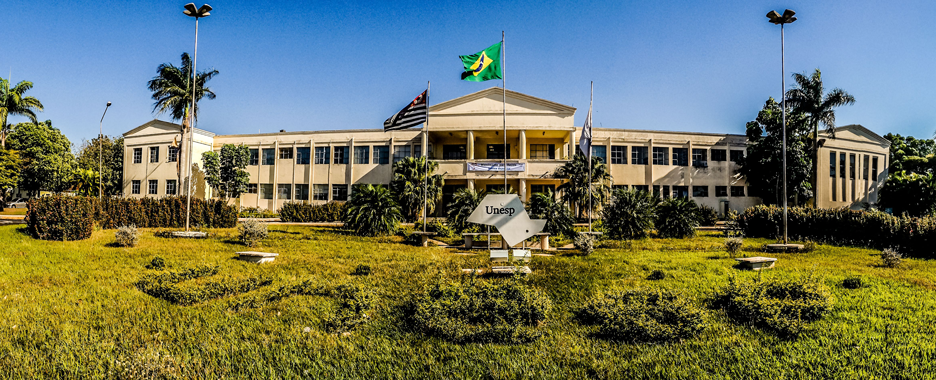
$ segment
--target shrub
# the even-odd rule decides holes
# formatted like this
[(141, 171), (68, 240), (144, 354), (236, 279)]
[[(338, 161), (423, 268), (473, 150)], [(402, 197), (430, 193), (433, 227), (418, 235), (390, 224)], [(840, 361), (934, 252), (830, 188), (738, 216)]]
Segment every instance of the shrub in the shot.
[[(449, 238), (459, 237), (458, 236), (454, 229), (450, 228), (446, 223), (439, 219), (434, 219), (428, 222), (426, 230), (429, 232), (435, 232), (438, 237)], [(423, 225), (422, 221), (418, 221), (414, 223), (413, 231), (423, 231)]]
[(280, 215), (274, 211), (258, 208), (260, 207), (243, 207), (239, 212), (238, 216), (241, 218), (276, 218)]
[(842, 282), (842, 286), (847, 289), (857, 289), (862, 287), (863, 286), (863, 282), (861, 278), (856, 276), (855, 277), (851, 277), (847, 278)]
[(777, 332), (781, 337), (794, 338), (806, 331), (808, 323), (819, 319), (831, 309), (833, 301), (828, 289), (824, 285), (809, 276), (800, 281), (760, 281), (743, 284), (731, 278), (727, 287), (716, 293), (711, 303), (713, 307), (725, 310), (729, 318), (739, 323), (750, 323), (756, 326)]
[(27, 230), (32, 237), (37, 239), (62, 241), (77, 240), (82, 240), (90, 237), (94, 227), (94, 206), (92, 198), (56, 195), (30, 199), (27, 203), (27, 213), (25, 219), (27, 226)]
[(665, 278), (666, 274), (661, 270), (653, 270), (647, 278), (649, 280), (661, 280)]
[[(171, 196), (160, 198), (122, 198), (110, 197), (101, 199), (91, 198), (95, 210), (94, 217), (97, 223), (104, 229), (114, 229), (120, 226), (129, 225), (134, 225), (140, 228), (175, 228), (184, 227), (186, 223), (186, 197), (180, 196)], [(190, 225), (205, 228), (233, 228), (237, 223), (237, 208), (221, 200), (214, 199), (206, 200), (192, 197), (190, 217)]]
[(359, 264), (351, 274), (351, 275), (360, 276), (365, 276), (370, 275), (371, 271), (371, 267), (368, 265), (363, 264)]
[(627, 290), (616, 290), (593, 297), (580, 309), (576, 311), (576, 319), (585, 325), (597, 326), (596, 335), (610, 339), (634, 342), (662, 342), (688, 338), (702, 331), (706, 327), (704, 310), (696, 306), (690, 298), (665, 291)]
[(132, 247), (136, 246), (139, 240), (139, 235), (138, 231), (136, 227), (132, 225), (126, 226), (119, 227), (115, 233), (115, 242), (118, 246), (125, 247)]
[(535, 193), (531, 198), (528, 207), (529, 214), (532, 219), (545, 219), (546, 223), (543, 232), (549, 233), (555, 236), (573, 236), (575, 233), (573, 226), (574, 220), (572, 213), (565, 205), (557, 201), (555, 194), (550, 190), (544, 193)]
[(901, 263), (903, 256), (896, 250), (892, 248), (888, 248), (883, 250), (882, 251), (880, 256), (884, 267), (890, 268), (894, 268), (898, 267)]
[(594, 252), (595, 238), (593, 235), (585, 233), (580, 233), (575, 236), (573, 241), (573, 245), (584, 255), (590, 255)]
[(145, 267), (146, 269), (157, 270), (161, 270), (165, 268), (165, 260), (158, 256), (152, 259), (150, 263), (146, 264)]
[(611, 203), (602, 208), (602, 217), (605, 232), (611, 239), (633, 239), (646, 237), (649, 230), (653, 228), (653, 223), (659, 199), (644, 191), (617, 189), (612, 194)]
[(699, 224), (705, 226), (713, 226), (717, 223), (718, 219), (718, 213), (716, 209), (712, 207), (704, 205), (699, 205), (697, 211)]
[(520, 277), (499, 281), (482, 281), (472, 276), (461, 282), (448, 283), (439, 281), (431, 285), (424, 291), (415, 295), (409, 304), (411, 321), (417, 330), (455, 343), (524, 343), (533, 341), (542, 335), (542, 328), (552, 307), (552, 303), (544, 292), (524, 285)]
[(367, 236), (382, 236), (394, 233), (399, 227), (402, 217), (399, 207), (388, 189), (381, 185), (373, 185), (367, 184), (356, 186), (344, 216), (345, 226), (360, 235)]
[(287, 202), (280, 208), (279, 213), (280, 220), (284, 222), (333, 222), (342, 221), (342, 217), (347, 210), (348, 206), (346, 202), (333, 201), (317, 205), (301, 202)]
[(743, 239), (739, 237), (733, 237), (725, 239), (724, 245), (727, 252), (732, 256), (740, 252), (743, 246)]
[(284, 298), (295, 295), (333, 297), (337, 302), (337, 307), (325, 319), (325, 328), (333, 332), (347, 332), (371, 319), (367, 313), (375, 306), (376, 296), (371, 289), (354, 284), (348, 283), (335, 286), (322, 285), (311, 280), (306, 280), (293, 284), (285, 285), (261, 295), (241, 300), (233, 304), (231, 308), (235, 310), (260, 307), (269, 303), (278, 301)]
[(268, 228), (266, 224), (252, 219), (248, 219), (238, 225), (239, 237), (240, 241), (249, 247), (253, 247), (261, 240), (268, 236)]
[(191, 305), (226, 296), (244, 293), (269, 284), (271, 280), (263, 278), (233, 279), (222, 279), (206, 282), (198, 285), (186, 286), (179, 284), (185, 281), (215, 275), (219, 272), (219, 267), (201, 266), (177, 272), (146, 275), (134, 285), (141, 291), (151, 296), (163, 299), (172, 303), (183, 305)]
[(667, 238), (685, 238), (695, 236), (696, 229), (699, 225), (697, 206), (695, 202), (686, 198), (669, 198), (660, 203), (655, 224), (659, 236)]

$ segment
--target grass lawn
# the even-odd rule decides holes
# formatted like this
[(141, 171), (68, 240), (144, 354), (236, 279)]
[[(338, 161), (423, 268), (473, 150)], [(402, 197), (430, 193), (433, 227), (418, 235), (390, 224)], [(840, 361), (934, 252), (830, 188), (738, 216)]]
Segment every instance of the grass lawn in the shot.
[[(707, 329), (694, 338), (668, 344), (633, 344), (592, 337), (572, 319), (572, 312), (592, 294), (612, 287), (635, 288), (664, 288), (689, 294), (700, 302), (728, 282), (730, 276), (747, 281), (758, 275), (733, 269), (734, 261), (723, 252), (721, 237), (707, 236), (683, 240), (650, 239), (599, 249), (589, 257), (566, 255), (533, 258), (529, 284), (547, 292), (554, 305), (544, 336), (530, 344), (453, 344), (406, 329), (401, 307), (412, 294), (438, 278), (458, 278), (461, 268), (487, 265), (484, 255), (457, 255), (450, 249), (404, 246), (397, 237), (380, 239), (361, 238), (326, 229), (295, 226), (275, 226), (259, 250), (281, 253), (274, 263), (258, 265), (235, 260), (233, 252), (246, 249), (234, 240), (235, 229), (211, 230), (212, 238), (202, 241), (161, 239), (146, 229), (137, 248), (113, 248), (114, 230), (95, 231), (91, 239), (75, 242), (35, 241), (23, 233), (23, 226), (2, 226), (0, 234), (0, 378), (367, 378), (545, 378), (568, 379), (715, 378), (719, 379), (934, 378), (936, 372), (936, 262), (910, 259), (897, 269), (879, 267), (878, 251), (820, 245), (814, 253), (780, 254), (777, 268), (762, 273), (763, 278), (801, 278), (807, 275), (819, 276), (835, 296), (834, 310), (797, 340), (783, 340), (769, 332), (730, 322), (721, 311), (710, 311)], [(217, 278), (269, 277), (274, 282), (253, 292), (182, 307), (140, 292), (133, 284), (150, 271), (143, 266), (156, 256), (164, 258), (170, 271), (204, 264), (221, 266)], [(293, 296), (256, 308), (232, 310), (231, 305), (282, 285), (304, 280), (325, 284), (354, 283), (372, 288), (379, 299), (369, 322), (349, 334), (332, 334), (323, 327), (325, 318), (337, 305), (331, 297)], [(843, 278), (860, 275), (868, 287), (852, 290), (841, 287)], [(350, 275), (360, 263), (372, 267), (370, 276)], [(768, 240), (746, 239), (747, 255)], [(661, 281), (646, 280), (647, 275), (658, 268), (668, 275)]]
[(1, 211), (0, 210), (0, 215), (26, 215), (28, 209), (24, 208), (7, 208)]

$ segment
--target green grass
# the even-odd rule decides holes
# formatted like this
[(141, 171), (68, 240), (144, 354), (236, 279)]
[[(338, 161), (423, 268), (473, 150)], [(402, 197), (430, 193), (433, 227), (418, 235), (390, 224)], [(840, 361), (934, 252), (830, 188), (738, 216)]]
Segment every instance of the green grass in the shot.
[(26, 215), (28, 209), (24, 208), (5, 208), (7, 209), (0, 210), (0, 215)]
[[(400, 245), (400, 238), (366, 239), (331, 230), (294, 226), (276, 226), (258, 250), (281, 253), (274, 263), (259, 265), (233, 260), (234, 252), (246, 248), (235, 241), (235, 229), (212, 230), (208, 240), (172, 240), (155, 237), (146, 229), (137, 248), (112, 248), (114, 230), (96, 231), (88, 241), (49, 242), (30, 239), (19, 226), (2, 226), (0, 232), (0, 378), (497, 378), (667, 378), (799, 379), (808, 378), (933, 378), (936, 371), (936, 262), (910, 259), (897, 269), (879, 267), (878, 251), (820, 245), (814, 253), (780, 254), (777, 268), (762, 273), (763, 278), (800, 278), (811, 273), (822, 278), (835, 296), (834, 310), (797, 340), (783, 340), (768, 332), (730, 322), (721, 312), (709, 312), (709, 327), (695, 338), (667, 344), (630, 344), (591, 337), (572, 318), (572, 312), (593, 294), (612, 287), (680, 290), (701, 301), (734, 277), (751, 280), (759, 274), (732, 269), (734, 262), (723, 252), (721, 237), (705, 236), (685, 240), (651, 239), (625, 244), (605, 244), (590, 256), (534, 257), (529, 284), (547, 292), (555, 305), (543, 337), (528, 345), (453, 344), (406, 329), (401, 306), (426, 284), (439, 278), (458, 278), (460, 268), (487, 265), (484, 255), (457, 255), (446, 249)], [(157, 255), (165, 259), (169, 272), (202, 265), (220, 266), (219, 279), (271, 278), (274, 283), (251, 292), (184, 307), (144, 294), (133, 285), (148, 272), (143, 266)], [(372, 288), (378, 298), (369, 322), (348, 334), (330, 333), (324, 322), (337, 307), (333, 299), (321, 296), (293, 296), (252, 309), (231, 310), (234, 304), (278, 287), (307, 280), (327, 285), (352, 283)], [(843, 288), (840, 281), (857, 274), (869, 286), (853, 290)], [(753, 256), (766, 239), (746, 239), (744, 253)], [(350, 275), (360, 263), (371, 266), (370, 276)], [(658, 268), (666, 273), (665, 280), (651, 281), (645, 277)]]

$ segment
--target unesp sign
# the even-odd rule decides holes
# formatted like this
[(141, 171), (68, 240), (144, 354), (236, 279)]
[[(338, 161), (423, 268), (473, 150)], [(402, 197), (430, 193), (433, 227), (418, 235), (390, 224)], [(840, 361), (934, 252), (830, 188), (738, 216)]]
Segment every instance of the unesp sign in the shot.
[(476, 209), (472, 213), (466, 221), (470, 222), (495, 226), (507, 244), (513, 246), (542, 231), (545, 226), (546, 220), (531, 220), (517, 194), (494, 194), (486, 196)]

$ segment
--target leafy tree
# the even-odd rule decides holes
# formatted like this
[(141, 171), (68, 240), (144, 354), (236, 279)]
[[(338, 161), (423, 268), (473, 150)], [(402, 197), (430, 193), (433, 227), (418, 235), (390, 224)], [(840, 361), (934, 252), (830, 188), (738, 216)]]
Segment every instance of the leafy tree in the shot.
[(910, 173), (922, 173), (933, 172), (936, 166), (936, 141), (929, 139), (917, 139), (911, 136), (904, 137), (899, 134), (891, 134), (889, 133), (883, 136), (891, 142), (890, 151), (889, 166), (888, 170), (892, 175), (902, 171), (906, 171)]
[[(831, 138), (835, 138), (834, 132), (835, 124), (835, 108), (845, 105), (854, 104), (855, 100), (853, 96), (841, 89), (836, 88), (826, 93), (822, 82), (820, 69), (816, 68), (812, 75), (807, 77), (805, 73), (793, 73), (795, 83), (794, 88), (788, 91), (785, 95), (787, 102), (794, 112), (804, 114), (807, 126), (813, 129), (812, 135), (814, 140), (810, 148), (811, 156), (815, 156), (819, 146), (819, 133), (818, 128), (821, 123), (826, 128), (826, 132)], [(818, 168), (814, 162), (812, 177), (813, 188), (817, 188)]]
[(396, 231), (402, 219), (400, 208), (387, 188), (381, 185), (364, 184), (355, 186), (348, 204), (347, 210), (343, 218), (346, 227), (363, 236), (379, 236), (391, 234)]
[(441, 201), (444, 182), (442, 175), (437, 174), (427, 175), (435, 172), (438, 167), (438, 163), (434, 161), (429, 161), (427, 170), (427, 158), (423, 157), (414, 158), (408, 157), (393, 164), (393, 178), (390, 184), (390, 188), (395, 196), (405, 218), (409, 221), (414, 221), (420, 217), (422, 211), (425, 182), (428, 175), (427, 198), (427, 214), (432, 214), (437, 203)]
[[(188, 53), (183, 53), (181, 57), (182, 64), (179, 68), (169, 63), (162, 63), (157, 69), (157, 75), (148, 82), (148, 89), (153, 92), (152, 97), (155, 101), (153, 112), (159, 114), (169, 112), (172, 120), (183, 120), (183, 124), (187, 122), (189, 108), (192, 104), (192, 88), (191, 84), (192, 74), (192, 63)], [(196, 77), (196, 87), (195, 96), (196, 102), (194, 115), (197, 122), (198, 101), (205, 97), (212, 100), (216, 97), (215, 93), (209, 88), (204, 85), (220, 72), (212, 69), (199, 72)]]
[(92, 169), (84, 169), (79, 167), (74, 171), (73, 179), (76, 193), (83, 196), (97, 196), (99, 191), (99, 176), (98, 172)]
[(222, 199), (237, 198), (246, 191), (249, 180), (249, 175), (245, 169), (249, 163), (250, 149), (245, 145), (224, 144), (219, 154), (213, 151), (205, 152), (202, 157), (204, 164), (206, 182), (215, 190)]
[(648, 233), (653, 227), (656, 212), (660, 199), (645, 191), (617, 189), (612, 193), (611, 202), (602, 209), (602, 218), (605, 230), (609, 237), (613, 239), (634, 239), (646, 237)]
[(556, 200), (556, 196), (550, 189), (543, 193), (535, 193), (531, 198), (528, 206), (530, 217), (534, 219), (545, 219), (547, 222), (543, 231), (555, 235), (561, 235), (569, 237), (574, 236), (575, 232), (573, 226), (574, 222), (574, 218), (569, 209), (564, 205)]
[(6, 149), (6, 141), (9, 135), (12, 131), (12, 126), (8, 121), (9, 116), (18, 115), (28, 117), (32, 123), (37, 123), (35, 112), (43, 110), (43, 106), (36, 98), (29, 96), (24, 96), (26, 91), (30, 90), (33, 86), (33, 83), (28, 81), (22, 81), (10, 89), (10, 84), (9, 79), (0, 78), (0, 149)]
[(932, 215), (936, 210), (936, 184), (933, 173), (909, 173), (905, 171), (891, 173), (886, 183), (880, 191), (878, 199), (879, 208), (890, 208), (895, 215), (907, 214), (911, 216), (919, 216)]
[[(100, 159), (103, 149), (103, 173), (102, 178), (104, 195), (117, 196), (121, 195), (123, 190), (122, 176), (123, 172), (123, 156), (124, 152), (123, 145), (123, 137), (113, 138), (105, 135), (103, 138), (95, 138), (89, 141), (85, 141), (79, 150), (77, 157), (78, 168), (86, 170), (91, 170), (96, 172), (101, 170), (101, 163)], [(88, 194), (96, 196), (98, 192), (97, 188)]]
[(447, 224), (457, 232), (461, 233), (477, 225), (467, 222), (467, 219), (478, 206), (486, 195), (484, 191), (478, 191), (474, 189), (462, 188), (457, 191), (453, 196), (453, 200), (446, 207)]
[(68, 190), (72, 187), (74, 173), (77, 166), (77, 162), (71, 151), (71, 143), (59, 130), (53, 127), (51, 121), (47, 121), (39, 123), (19, 123), (7, 139), (11, 149), (18, 151), (22, 160), (19, 187), (36, 196), (40, 190), (49, 190), (55, 192), (60, 192)]
[[(557, 169), (553, 176), (557, 178), (568, 180), (556, 189), (561, 192), (563, 202), (573, 209), (576, 216), (580, 218), (585, 218), (589, 203), (588, 194), (589, 187), (588, 182), (588, 157), (578, 152), (572, 160)], [(592, 212), (598, 210), (609, 198), (611, 186), (611, 178), (608, 166), (598, 157), (592, 157), (591, 171), (592, 185)]]
[(20, 179), (20, 174), (21, 160), (17, 151), (11, 150), (0, 149), (0, 209), (2, 209), (5, 202), (7, 193), (17, 186)]
[(659, 237), (667, 238), (685, 238), (695, 236), (696, 232), (695, 228), (699, 226), (698, 206), (695, 202), (686, 198), (679, 197), (666, 199), (659, 204), (657, 219), (655, 223)]
[[(739, 173), (745, 177), (752, 193), (762, 198), (768, 204), (782, 204), (783, 179), (782, 160), (782, 121), (781, 107), (773, 98), (769, 98), (755, 120), (747, 123), (746, 132), (748, 143), (747, 155), (741, 159)], [(801, 112), (787, 112), (787, 188), (788, 202), (798, 199), (804, 202), (814, 194), (808, 181), (814, 157), (808, 148), (810, 136), (809, 126)]]

